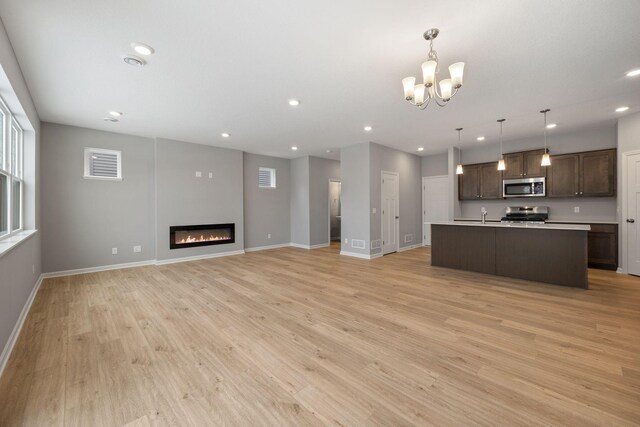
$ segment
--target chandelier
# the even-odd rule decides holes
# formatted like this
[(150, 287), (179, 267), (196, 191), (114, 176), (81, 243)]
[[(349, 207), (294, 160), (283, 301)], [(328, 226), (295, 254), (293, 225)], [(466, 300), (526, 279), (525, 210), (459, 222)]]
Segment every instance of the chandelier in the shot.
[(424, 33), (424, 37), (430, 44), (430, 49), (428, 54), (427, 61), (422, 64), (423, 83), (415, 85), (416, 77), (407, 77), (402, 80), (405, 98), (410, 104), (419, 107), (422, 111), (426, 108), (432, 99), (441, 107), (444, 107), (463, 85), (463, 80), (464, 62), (458, 62), (449, 66), (450, 78), (438, 81), (436, 76), (439, 72), (437, 52), (433, 48), (433, 40), (438, 36), (439, 31), (436, 27), (428, 30)]

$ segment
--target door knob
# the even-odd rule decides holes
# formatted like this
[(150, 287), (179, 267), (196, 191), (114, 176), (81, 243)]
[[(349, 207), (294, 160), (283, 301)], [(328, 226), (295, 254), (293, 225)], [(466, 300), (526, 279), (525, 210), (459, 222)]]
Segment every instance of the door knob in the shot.
[(395, 216), (395, 219), (399, 219), (399, 216)]
[(635, 221), (635, 219), (631, 218), (630, 218), (625, 221), (628, 223), (634, 223)]

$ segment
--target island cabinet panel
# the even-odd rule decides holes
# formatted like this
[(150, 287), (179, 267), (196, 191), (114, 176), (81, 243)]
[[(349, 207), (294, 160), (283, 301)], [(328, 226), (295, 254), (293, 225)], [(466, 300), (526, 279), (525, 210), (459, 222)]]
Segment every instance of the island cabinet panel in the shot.
[(523, 153), (510, 153), (503, 156), (505, 163), (505, 169), (503, 172), (503, 179), (518, 179), (523, 177), (524, 173), (524, 160)]
[(541, 166), (542, 157), (546, 150), (534, 150), (534, 151), (523, 152), (523, 157), (524, 171), (523, 175), (528, 178), (539, 177), (545, 177), (546, 175), (547, 167)]
[(515, 227), (488, 224), (484, 225), (432, 224), (431, 266), (457, 269), (580, 288), (588, 288), (587, 229), (537, 228)]
[(497, 275), (574, 287), (587, 288), (588, 284), (587, 271), (587, 233), (583, 231), (559, 230), (537, 230), (496, 228), (495, 244), (496, 270)]
[(459, 176), (459, 200), (474, 200), (480, 197), (480, 165), (466, 165), (464, 168), (464, 173)]
[(489, 274), (496, 274), (495, 265), (495, 229), (482, 227), (444, 226), (432, 225), (431, 260), (432, 265)]
[(588, 234), (588, 257), (589, 267), (611, 270), (616, 270), (618, 265), (618, 224), (591, 224), (591, 229)]
[(563, 155), (551, 156), (551, 166), (547, 166), (547, 197), (574, 197), (579, 195), (579, 186), (580, 154), (569, 154)]
[(497, 164), (494, 162), (480, 165), (480, 198), (485, 199), (498, 199), (502, 198), (502, 172), (497, 170)]
[(580, 153), (580, 196), (587, 197), (616, 196), (616, 150), (603, 150), (590, 152)]

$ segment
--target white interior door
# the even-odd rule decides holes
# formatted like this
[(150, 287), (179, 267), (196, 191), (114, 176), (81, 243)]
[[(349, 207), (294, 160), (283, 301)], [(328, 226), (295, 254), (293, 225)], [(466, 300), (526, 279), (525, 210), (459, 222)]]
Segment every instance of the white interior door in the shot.
[(638, 215), (640, 212), (640, 153), (627, 156), (626, 172), (627, 195), (627, 207), (626, 218), (622, 218), (626, 223), (627, 251), (627, 270), (629, 274), (640, 275), (640, 228)]
[(431, 222), (448, 221), (449, 192), (448, 181), (448, 176), (438, 176), (434, 177), (422, 177), (423, 191), (422, 195), (423, 213), (423, 244), (427, 246), (431, 246)]
[(382, 237), (383, 255), (398, 251), (399, 227), (399, 213), (398, 174), (390, 172), (382, 172)]

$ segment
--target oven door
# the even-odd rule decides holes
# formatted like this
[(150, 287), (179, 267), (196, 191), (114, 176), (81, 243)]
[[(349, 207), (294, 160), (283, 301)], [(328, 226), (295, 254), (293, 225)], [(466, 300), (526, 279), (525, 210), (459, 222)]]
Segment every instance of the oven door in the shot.
[(503, 180), (503, 198), (524, 197), (543, 197), (546, 195), (545, 178), (530, 178), (528, 179), (523, 179)]

